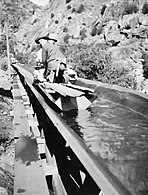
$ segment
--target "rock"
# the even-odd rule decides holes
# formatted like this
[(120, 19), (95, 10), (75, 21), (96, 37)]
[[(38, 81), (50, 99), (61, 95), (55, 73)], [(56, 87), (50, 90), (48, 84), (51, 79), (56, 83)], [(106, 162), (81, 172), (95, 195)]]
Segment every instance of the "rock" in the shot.
[(145, 79), (143, 82), (143, 88), (142, 92), (148, 94), (148, 79)]
[(140, 15), (139, 20), (139, 22), (142, 24), (140, 25), (147, 26), (148, 26), (148, 16), (146, 15)]
[(130, 47), (112, 47), (110, 48), (109, 48), (108, 52), (111, 56), (113, 61), (119, 60), (122, 59), (126, 60), (126, 59), (131, 57), (129, 56), (133, 53)]
[(125, 15), (123, 16), (123, 20), (120, 20), (119, 26), (120, 24), (121, 28), (122, 29), (123, 29), (127, 27), (128, 26), (132, 29), (133, 29), (137, 26), (139, 26), (139, 15), (137, 14), (134, 14), (130, 15)]
[(3, 111), (3, 116), (6, 116), (7, 114), (6, 110), (4, 113)]
[(0, 187), (0, 195), (8, 195), (8, 193), (6, 189), (2, 187)]
[(4, 147), (0, 145), (0, 152), (5, 150)]
[(113, 41), (114, 44), (121, 41), (122, 39), (122, 35), (121, 35), (119, 30), (118, 27), (118, 23), (114, 21), (110, 21), (107, 25), (105, 29), (105, 32), (104, 32), (106, 39), (107, 42)]

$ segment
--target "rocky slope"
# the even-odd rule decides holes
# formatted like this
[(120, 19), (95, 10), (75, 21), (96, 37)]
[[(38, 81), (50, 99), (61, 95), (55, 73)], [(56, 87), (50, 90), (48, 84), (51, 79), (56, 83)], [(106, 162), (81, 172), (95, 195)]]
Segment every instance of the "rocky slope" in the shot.
[(111, 57), (111, 63), (112, 69), (119, 69), (124, 68), (135, 80), (136, 86), (135, 88), (141, 91), (148, 93), (147, 89), (148, 77), (148, 67), (147, 63), (148, 55), (148, 2), (144, 0), (136, 1), (138, 0), (108, 0), (104, 1), (100, 0), (84, 0), (80, 1), (76, 0), (50, 0), (49, 5), (41, 10), (36, 10), (33, 16), (29, 18), (26, 22), (22, 24), (19, 30), (15, 35), (17, 44), (15, 48), (15, 53), (18, 54), (22, 53), (29, 57), (29, 63), (33, 64), (36, 54), (36, 46), (34, 42), (36, 37), (52, 33), (56, 33), (60, 44), (65, 44), (69, 45), (78, 44), (88, 44), (88, 48), (90, 44), (102, 43), (106, 45), (104, 52)]
[(10, 116), (10, 112), (12, 109), (12, 101), (10, 98), (4, 97), (0, 95), (0, 127), (1, 131), (0, 138), (0, 194), (5, 195), (10, 194), (8, 195), (12, 195), (13, 193), (14, 174), (14, 146), (13, 127), (12, 117)]

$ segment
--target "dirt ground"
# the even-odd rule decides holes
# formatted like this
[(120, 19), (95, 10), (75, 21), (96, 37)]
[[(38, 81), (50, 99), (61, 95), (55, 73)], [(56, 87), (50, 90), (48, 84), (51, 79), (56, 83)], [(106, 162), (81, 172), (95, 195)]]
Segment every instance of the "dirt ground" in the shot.
[(14, 137), (13, 122), (13, 118), (11, 115), (12, 108), (13, 104), (13, 100), (10, 98), (0, 95), (0, 194), (3, 195), (12, 195), (13, 193), (14, 173), (14, 151), (15, 153), (14, 146)]

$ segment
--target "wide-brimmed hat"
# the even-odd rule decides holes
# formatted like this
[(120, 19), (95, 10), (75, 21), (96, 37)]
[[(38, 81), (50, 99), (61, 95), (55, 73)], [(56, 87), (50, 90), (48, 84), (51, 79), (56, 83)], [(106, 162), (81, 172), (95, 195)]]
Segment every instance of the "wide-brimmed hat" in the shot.
[(38, 42), (42, 39), (47, 40), (52, 40), (56, 42), (57, 42), (57, 39), (53, 36), (52, 35), (50, 37), (46, 36), (43, 36), (35, 39), (35, 41), (38, 45), (40, 42)]

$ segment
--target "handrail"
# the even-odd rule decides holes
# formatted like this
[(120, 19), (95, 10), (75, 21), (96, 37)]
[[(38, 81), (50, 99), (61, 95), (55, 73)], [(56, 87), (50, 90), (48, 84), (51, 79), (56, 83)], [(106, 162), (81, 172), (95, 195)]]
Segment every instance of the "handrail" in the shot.
[(32, 76), (29, 72), (22, 68), (17, 65), (13, 65), (26, 79), (26, 81), (28, 85), (44, 109), (46, 113), (51, 120), (57, 128), (61, 135), (63, 136), (67, 143), (81, 162), (93, 179), (98, 186), (103, 192), (106, 195), (129, 195), (131, 194), (120, 182), (107, 168), (103, 163), (102, 159), (100, 158), (96, 159), (94, 155), (89, 149), (82, 141), (76, 133), (69, 127), (65, 124), (55, 111), (52, 110), (47, 104), (44, 100), (44, 99), (39, 93), (32, 85)]

